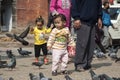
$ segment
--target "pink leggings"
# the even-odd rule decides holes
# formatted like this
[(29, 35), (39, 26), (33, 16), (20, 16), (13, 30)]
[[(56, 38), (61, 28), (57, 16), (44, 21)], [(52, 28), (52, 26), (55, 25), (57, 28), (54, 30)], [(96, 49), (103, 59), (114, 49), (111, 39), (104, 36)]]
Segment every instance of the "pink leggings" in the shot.
[(56, 71), (58, 68), (60, 64), (61, 66), (61, 71), (62, 71), (66, 70), (68, 61), (68, 54), (67, 50), (53, 49), (52, 58), (52, 71)]

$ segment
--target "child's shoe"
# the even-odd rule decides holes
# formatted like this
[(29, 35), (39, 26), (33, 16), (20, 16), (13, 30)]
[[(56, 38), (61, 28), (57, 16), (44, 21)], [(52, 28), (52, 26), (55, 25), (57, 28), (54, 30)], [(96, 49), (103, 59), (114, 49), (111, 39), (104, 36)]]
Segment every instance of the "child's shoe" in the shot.
[(39, 62), (39, 60), (37, 59), (35, 59), (35, 62)]
[(44, 64), (46, 64), (47, 65), (49, 60), (46, 58), (44, 58)]
[(52, 76), (57, 76), (57, 71), (52, 71)]
[(66, 70), (65, 70), (60, 73), (62, 74), (70, 74), (70, 72)]

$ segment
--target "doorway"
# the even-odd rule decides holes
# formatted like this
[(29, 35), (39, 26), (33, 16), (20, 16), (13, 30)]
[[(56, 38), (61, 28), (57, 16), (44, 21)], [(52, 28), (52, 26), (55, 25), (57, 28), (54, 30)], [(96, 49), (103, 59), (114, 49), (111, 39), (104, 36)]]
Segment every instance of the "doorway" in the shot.
[(1, 30), (4, 31), (11, 31), (12, 29), (12, 0), (3, 0), (1, 3), (2, 8), (1, 13), (1, 27), (2, 25)]

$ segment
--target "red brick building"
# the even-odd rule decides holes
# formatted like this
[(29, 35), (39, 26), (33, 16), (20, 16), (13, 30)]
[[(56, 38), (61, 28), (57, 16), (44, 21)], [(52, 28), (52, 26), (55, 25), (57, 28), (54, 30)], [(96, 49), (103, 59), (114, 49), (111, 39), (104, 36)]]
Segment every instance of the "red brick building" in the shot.
[(17, 22), (18, 26), (25, 26), (30, 23), (35, 21), (35, 18), (39, 16), (40, 15), (42, 15), (45, 20), (47, 21), (48, 15), (48, 0), (17, 0)]
[(41, 14), (47, 23), (48, 15), (49, 0), (0, 0), (0, 30), (7, 31), (11, 31), (13, 27), (25, 27), (31, 23), (34, 23), (36, 17), (40, 16)]

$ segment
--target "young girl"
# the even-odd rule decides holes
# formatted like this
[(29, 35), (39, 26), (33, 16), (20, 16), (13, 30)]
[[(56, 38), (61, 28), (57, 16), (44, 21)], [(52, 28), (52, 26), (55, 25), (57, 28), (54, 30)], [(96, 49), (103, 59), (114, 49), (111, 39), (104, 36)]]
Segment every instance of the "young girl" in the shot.
[(71, 17), (70, 16), (71, 4), (70, 0), (51, 0), (50, 3), (50, 11), (52, 14), (53, 15), (61, 14), (65, 15), (65, 16), (67, 20), (66, 21), (66, 27), (69, 27), (70, 29), (70, 21)]
[(34, 45), (35, 57), (35, 61), (38, 62), (40, 54), (40, 53), (41, 48), (44, 55), (44, 63), (46, 64), (48, 62), (47, 55), (47, 42), (45, 36), (46, 34), (51, 32), (51, 28), (47, 29), (46, 28), (44, 25), (44, 21), (42, 17), (40, 15), (40, 17), (36, 19), (35, 24), (36, 22), (36, 26), (35, 27), (31, 29), (31, 33), (34, 34)]
[(75, 46), (75, 44), (72, 38), (69, 30), (68, 27), (64, 26), (66, 25), (66, 18), (63, 14), (59, 14), (55, 16), (54, 19), (54, 23), (55, 27), (50, 34), (47, 45), (49, 51), (51, 48), (53, 52), (52, 53), (52, 75), (55, 76), (57, 75), (57, 70), (59, 66), (60, 63), (61, 65), (61, 72), (64, 74), (68, 73), (67, 72), (66, 67), (67, 69), (68, 57), (67, 47), (68, 45), (73, 46)]

